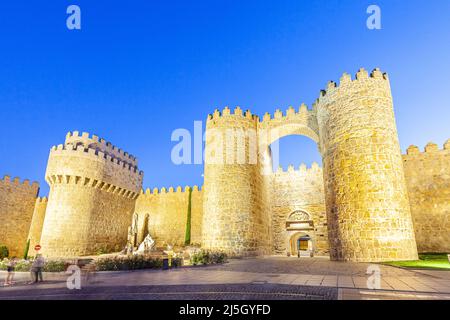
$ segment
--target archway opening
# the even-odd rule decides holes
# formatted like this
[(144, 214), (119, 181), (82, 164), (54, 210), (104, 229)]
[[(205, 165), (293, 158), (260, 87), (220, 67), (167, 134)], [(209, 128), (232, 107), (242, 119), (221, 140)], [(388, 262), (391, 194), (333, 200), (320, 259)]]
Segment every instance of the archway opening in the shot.
[(304, 164), (309, 168), (315, 163), (321, 165), (322, 159), (318, 149), (317, 143), (308, 137), (300, 135), (290, 135), (281, 138), (272, 143), (270, 146), (272, 158), (272, 169), (275, 173), (280, 167), (285, 170), (291, 165), (297, 170), (301, 165)]
[(316, 141), (309, 137), (294, 133), (282, 136), (270, 145), (272, 160), (272, 173), (269, 179), (270, 183), (270, 206), (272, 221), (272, 231), (275, 253), (291, 256), (303, 256), (328, 255), (329, 250), (323, 174), (321, 166), (322, 158)]
[(299, 256), (297, 257), (303, 256), (310, 257), (314, 256), (314, 245), (313, 238), (306, 232), (297, 232), (299, 233), (295, 233), (290, 237), (289, 244), (290, 255), (293, 256)]

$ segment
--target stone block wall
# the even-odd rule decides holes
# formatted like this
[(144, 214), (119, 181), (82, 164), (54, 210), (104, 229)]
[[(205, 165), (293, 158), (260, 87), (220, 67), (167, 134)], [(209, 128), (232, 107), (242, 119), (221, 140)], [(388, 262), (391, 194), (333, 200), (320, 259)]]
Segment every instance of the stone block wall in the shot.
[(127, 231), (135, 205), (135, 199), (131, 197), (124, 197), (117, 194), (93, 187), (72, 183), (54, 183), (51, 190), (41, 239), (42, 251), (46, 256), (59, 257), (70, 257), (120, 251), (124, 248), (127, 238)]
[(28, 179), (21, 182), (18, 177), (11, 180), (10, 176), (5, 176), (0, 181), (0, 245), (7, 245), (10, 256), (15, 256), (22, 257), (24, 253), (25, 248), (34, 210), (36, 200), (39, 190), (39, 186), (37, 182), (30, 183)]
[(258, 156), (257, 125), (259, 119), (248, 111), (244, 113), (238, 106), (232, 114), (227, 106), (222, 112), (216, 111), (208, 117), (206, 128), (206, 139), (204, 184), (203, 202), (204, 206), (203, 219), (202, 246), (207, 249), (222, 250), (233, 256), (249, 256), (267, 253), (271, 250), (270, 223), (264, 200), (262, 169)]
[(309, 138), (316, 142), (319, 142), (319, 132), (316, 114), (315, 110), (309, 110), (304, 103), (296, 110), (291, 106), (283, 113), (279, 108), (274, 112), (273, 116), (266, 112), (262, 119), (258, 124), (258, 143), (260, 146), (260, 151), (263, 151), (275, 141), (283, 137), (291, 135), (301, 135)]
[(289, 250), (289, 245), (290, 237), (294, 232), (286, 230), (286, 223), (289, 216), (296, 211), (304, 211), (310, 215), (313, 221), (312, 230), (304, 230), (303, 232), (311, 237), (313, 242), (314, 253), (320, 255), (327, 255), (329, 252), (328, 237), (322, 169), (315, 163), (308, 170), (305, 165), (301, 165), (297, 171), (291, 165), (286, 172), (279, 168), (277, 172), (271, 174), (270, 197), (272, 220), (273, 246), (273, 253), (285, 255)]
[(35, 246), (40, 243), (44, 220), (48, 201), (47, 197), (38, 197), (35, 202), (35, 205), (31, 223), (29, 231), (28, 238), (30, 241), (30, 249), (29, 254), (33, 256), (33, 252)]
[[(189, 187), (185, 187), (183, 191), (182, 187), (172, 188), (167, 189), (162, 187), (160, 191), (156, 188), (152, 191), (148, 189), (140, 194), (137, 199), (135, 211), (137, 215), (138, 234), (137, 239), (138, 243), (142, 242), (148, 233), (155, 241), (157, 247), (165, 247), (168, 245), (184, 245), (185, 240), (189, 200)], [(191, 245), (201, 245), (203, 211), (203, 199), (202, 191), (197, 186), (193, 186), (191, 196)]]
[(132, 156), (94, 136), (86, 134), (81, 135), (82, 139), (73, 140), (74, 135), (68, 134), (66, 144), (51, 148), (46, 174), (46, 180), (50, 186), (50, 191), (41, 239), (42, 253), (48, 256), (81, 256), (122, 250), (126, 244), (128, 228), (134, 211), (136, 201), (142, 186), (143, 173), (137, 169), (137, 160)]
[(418, 258), (401, 155), (396, 127), (389, 81), (387, 75), (375, 69), (370, 75), (362, 68), (354, 80), (347, 74), (342, 75), (339, 86), (331, 81), (315, 104), (320, 134), (320, 148), (323, 159), (327, 215), (330, 243), (330, 256), (332, 260), (364, 261), (369, 262), (400, 260), (414, 260)]
[(439, 252), (450, 253), (450, 140), (447, 140), (442, 150), (435, 143), (428, 143), (423, 153), (415, 146), (410, 146), (403, 158), (404, 168), (410, 203), (417, 245), (419, 252)]

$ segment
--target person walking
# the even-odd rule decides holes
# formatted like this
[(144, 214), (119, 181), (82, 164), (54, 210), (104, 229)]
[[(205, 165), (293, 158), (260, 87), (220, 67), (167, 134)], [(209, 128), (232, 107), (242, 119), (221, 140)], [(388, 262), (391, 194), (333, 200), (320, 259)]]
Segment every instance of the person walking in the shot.
[(9, 261), (7, 265), (7, 276), (5, 280), (4, 286), (8, 286), (13, 284), (14, 275), (15, 267), (17, 263), (16, 257), (12, 257)]
[(37, 254), (35, 259), (32, 265), (32, 273), (34, 273), (34, 283), (37, 283), (38, 281), (43, 282), (43, 276), (42, 272), (45, 265), (45, 260), (41, 254)]

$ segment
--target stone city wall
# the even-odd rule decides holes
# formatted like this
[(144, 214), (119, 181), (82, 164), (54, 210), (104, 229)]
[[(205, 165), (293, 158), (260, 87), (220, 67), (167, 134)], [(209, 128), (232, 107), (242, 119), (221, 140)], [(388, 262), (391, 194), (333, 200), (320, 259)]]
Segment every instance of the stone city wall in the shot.
[[(322, 170), (317, 163), (313, 163), (310, 169), (303, 164), (296, 171), (291, 165), (286, 172), (280, 168), (271, 175), (271, 184), (270, 188), (271, 200), (273, 243), (273, 249), (275, 254), (281, 254), (285, 255), (289, 250), (290, 237), (296, 232), (300, 231), (312, 237), (314, 253), (320, 255), (325, 255), (329, 253), (328, 236), (326, 217), (325, 202)], [(310, 230), (302, 230), (288, 231), (286, 227), (286, 223), (289, 216), (296, 211), (303, 211), (309, 214), (313, 221), (313, 225)]]
[[(297, 110), (289, 108), (285, 115), (277, 109), (272, 119), (268, 113), (262, 119), (237, 107), (232, 114), (228, 106), (221, 112), (217, 110), (207, 118), (204, 182), (204, 189), (192, 188), (191, 201), (191, 244), (201, 244), (205, 249), (222, 250), (233, 256), (247, 256), (275, 253), (286, 254), (289, 238), (295, 230), (286, 230), (286, 219), (294, 212), (301, 211), (300, 217), (312, 218), (313, 227), (307, 230), (313, 241), (314, 250), (319, 254), (329, 253), (332, 260), (373, 262), (417, 259), (417, 246), (420, 252), (450, 252), (450, 141), (445, 142), (443, 151), (430, 142), (422, 153), (413, 145), (402, 157), (399, 145), (388, 76), (376, 68), (371, 74), (361, 68), (354, 79), (346, 73), (342, 76), (339, 85), (331, 81), (309, 111), (304, 104)], [(37, 199), (38, 185), (5, 176), (0, 182), (0, 244), (8, 245), (11, 255), (22, 255), (28, 236), (32, 245), (39, 242), (46, 256), (79, 256), (121, 250), (127, 242), (128, 228), (133, 222), (133, 212), (137, 217), (137, 243), (150, 233), (159, 246), (185, 244), (190, 189), (173, 188), (141, 192), (143, 175), (138, 169), (136, 158), (95, 135), (74, 131), (67, 134), (65, 143), (51, 148), (45, 177), (50, 186), (49, 199)], [(266, 169), (271, 168), (270, 143), (291, 134), (304, 135), (317, 142), (323, 161), (323, 172), (316, 164), (309, 170), (302, 166), (298, 171), (290, 167), (287, 172), (266, 173)]]
[(30, 183), (29, 179), (21, 182), (19, 178), (12, 179), (8, 176), (4, 176), (0, 181), (0, 245), (6, 245), (9, 251), (9, 256), (14, 256), (23, 257), (35, 205), (39, 190), (39, 186), (37, 182)]
[[(137, 199), (135, 211), (138, 217), (137, 222), (138, 227), (137, 234), (137, 243), (140, 244), (148, 233), (155, 241), (157, 247), (165, 247), (168, 245), (174, 245), (179, 246), (185, 244), (186, 231), (189, 201), (190, 187), (185, 187), (183, 191), (182, 187), (173, 188), (167, 189), (162, 187), (160, 191), (156, 188), (152, 191), (148, 189), (140, 194)], [(201, 245), (203, 209), (202, 191), (197, 186), (193, 186), (191, 194), (191, 238), (190, 245)]]
[(426, 146), (424, 152), (420, 152), (419, 148), (415, 146), (410, 146), (403, 158), (406, 181), (408, 189), (416, 239), (419, 252), (450, 252), (450, 140), (447, 140), (443, 149), (439, 149), (438, 145), (430, 143)]

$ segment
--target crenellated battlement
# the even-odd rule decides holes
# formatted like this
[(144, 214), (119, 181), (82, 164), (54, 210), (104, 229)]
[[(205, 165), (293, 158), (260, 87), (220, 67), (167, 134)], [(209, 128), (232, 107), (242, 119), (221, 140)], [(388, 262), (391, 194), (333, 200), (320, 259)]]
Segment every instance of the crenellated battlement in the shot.
[(117, 166), (118, 169), (122, 168), (130, 171), (140, 176), (143, 176), (143, 171), (139, 171), (137, 166), (110, 155), (110, 154), (94, 149), (90, 148), (86, 148), (82, 145), (74, 145), (70, 144), (66, 145), (60, 144), (52, 147), (50, 151), (50, 155), (65, 155), (69, 156), (73, 155), (77, 155), (85, 157), (89, 157), (95, 160), (99, 160), (109, 162)]
[(332, 95), (338, 91), (343, 90), (349, 90), (349, 93), (356, 89), (365, 88), (370, 83), (379, 86), (383, 86), (387, 89), (391, 88), (390, 87), (388, 73), (382, 73), (379, 68), (375, 68), (370, 74), (364, 68), (360, 68), (353, 79), (352, 79), (351, 75), (345, 72), (340, 79), (339, 84), (333, 81), (328, 81), (326, 88), (321, 90), (318, 99), (317, 98), (313, 105), (313, 110), (317, 109), (317, 104), (322, 102), (326, 102), (327, 98), (325, 97)]
[(119, 159), (124, 162), (130, 163), (131, 165), (136, 166), (138, 161), (136, 157), (126, 152), (109, 142), (102, 138), (94, 134), (89, 134), (88, 132), (84, 132), (80, 133), (79, 131), (67, 132), (65, 141), (65, 145), (72, 145), (77, 146), (81, 145), (86, 148), (90, 148), (99, 150), (111, 156)]
[(166, 188), (167, 187), (163, 187), (160, 189), (156, 188), (150, 189), (152, 188), (146, 188), (144, 192), (143, 188), (140, 193), (142, 195), (156, 195), (161, 194), (182, 193), (188, 193), (191, 188), (192, 188), (192, 192), (200, 192), (202, 191), (202, 187), (198, 187), (197, 185), (192, 186), (194, 187), (186, 186), (185, 187), (177, 186), (176, 188), (172, 187)]
[(4, 176), (1, 180), (0, 178), (0, 183), (4, 185), (9, 185), (14, 186), (19, 188), (23, 188), (28, 190), (32, 190), (36, 192), (38, 191), (39, 187), (39, 183), (35, 181), (32, 182), (28, 179), (24, 179), (23, 181), (18, 177), (14, 177), (13, 179), (8, 175), (4, 175)]
[(407, 153), (402, 156), (410, 156), (431, 154), (439, 152), (443, 152), (448, 151), (450, 150), (450, 139), (448, 139), (443, 145), (442, 149), (439, 148), (438, 144), (431, 142), (427, 143), (427, 144), (424, 148), (423, 152), (420, 151), (419, 147), (415, 146), (416, 145), (411, 145), (407, 148), (406, 152)]
[(266, 112), (262, 118), (256, 115), (251, 114), (249, 110), (244, 113), (240, 107), (236, 107), (233, 114), (229, 107), (225, 107), (221, 113), (217, 108), (213, 114), (208, 115), (207, 122), (207, 129), (218, 128), (221, 130), (231, 129), (258, 130), (259, 142), (263, 147), (269, 145), (276, 140), (284, 136), (292, 134), (298, 134), (306, 136), (317, 142), (318, 140), (318, 127), (316, 114), (316, 110), (310, 109), (303, 103), (297, 110), (291, 106), (284, 112), (277, 108), (273, 115)]
[(319, 133), (317, 121), (316, 111), (307, 107), (303, 102), (297, 110), (291, 106), (283, 113), (280, 109), (277, 109), (273, 115), (273, 118), (268, 112), (263, 116), (262, 121), (258, 123), (258, 128), (259, 132), (258, 135), (260, 144), (263, 150), (269, 145), (275, 141), (285, 136), (292, 135), (302, 135), (310, 138), (317, 143), (319, 139)]
[(302, 163), (297, 170), (293, 165), (289, 165), (286, 170), (283, 167), (279, 166), (276, 171), (271, 174), (274, 175), (285, 175), (298, 174), (302, 175), (313, 174), (320, 174), (322, 173), (322, 169), (317, 162), (313, 162), (309, 168), (308, 168), (306, 164)]
[(262, 118), (256, 115), (252, 114), (250, 110), (246, 110), (245, 112), (238, 106), (234, 109), (234, 113), (227, 105), (221, 112), (219, 109), (215, 109), (214, 113), (208, 115), (207, 119), (208, 121), (221, 118), (222, 117), (234, 116), (243, 117), (248, 119), (257, 120), (262, 123), (268, 122), (272, 120), (278, 120), (287, 119), (298, 116), (302, 116), (304, 117), (314, 113), (314, 110), (307, 107), (306, 104), (302, 103), (298, 110), (291, 106), (283, 113), (280, 109), (276, 109), (272, 117), (271, 113), (266, 112)]
[(307, 104), (302, 103), (298, 110), (291, 106), (283, 113), (280, 109), (276, 109), (276, 110), (273, 115), (273, 118), (270, 113), (266, 112), (263, 117), (261, 121), (260, 120), (261, 124), (268, 123), (271, 121), (276, 120), (286, 120), (297, 117), (302, 117), (306, 119), (309, 116), (314, 113), (314, 110), (310, 109), (305, 105)]
[(141, 188), (143, 179), (143, 172), (138, 170), (137, 165), (134, 165), (98, 148), (87, 147), (82, 143), (71, 143), (67, 144), (60, 144), (51, 148), (45, 177), (47, 182), (51, 185), (53, 183), (58, 183), (58, 181), (50, 177), (85, 177), (94, 181), (99, 181), (105, 184), (114, 186), (120, 189), (125, 189), (133, 193), (138, 193)]
[(36, 204), (43, 204), (48, 203), (48, 198), (44, 196), (45, 197), (37, 197), (36, 200)]
[(212, 120), (217, 120), (223, 117), (241, 117), (245, 118), (249, 120), (258, 121), (259, 119), (258, 115), (253, 115), (250, 110), (246, 110), (245, 112), (238, 106), (234, 108), (234, 112), (233, 113), (227, 105), (222, 111), (218, 111), (220, 110), (216, 108), (213, 114), (208, 114), (207, 121), (208, 123)]

